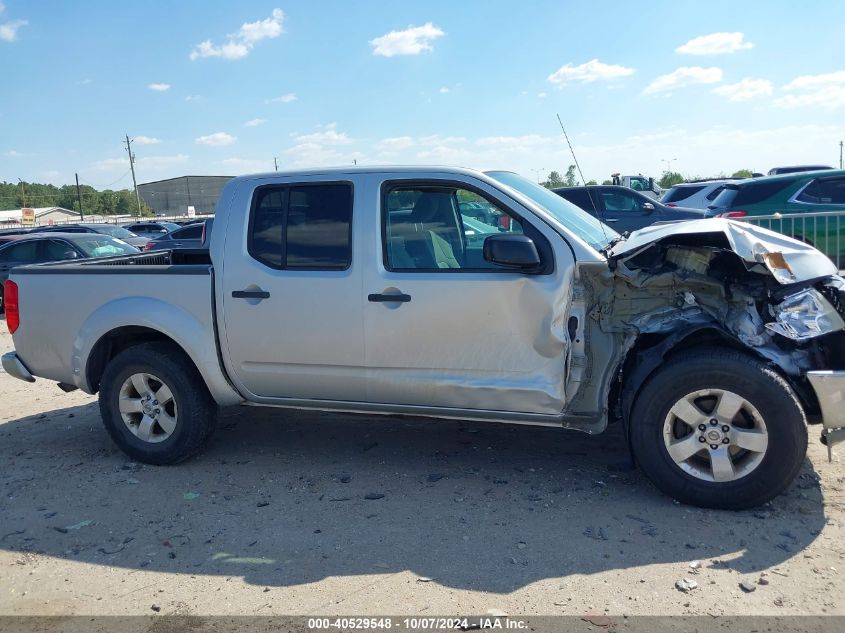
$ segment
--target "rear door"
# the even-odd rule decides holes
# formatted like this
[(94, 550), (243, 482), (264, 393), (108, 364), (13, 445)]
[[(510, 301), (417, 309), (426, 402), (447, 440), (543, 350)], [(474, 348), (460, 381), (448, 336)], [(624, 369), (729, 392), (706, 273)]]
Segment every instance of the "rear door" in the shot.
[[(370, 251), (363, 284), (368, 399), (372, 402), (426, 408), (470, 409), (496, 412), (490, 415), (497, 418), (502, 412), (554, 415), (563, 410), (563, 391), (568, 343), (564, 314), (573, 255), (561, 238), (540, 222), (527, 219), (527, 213), (482, 182), (401, 177), (376, 186), (380, 191), (379, 210), (365, 219), (376, 221), (363, 232), (378, 241)], [(543, 261), (540, 269), (529, 274), (498, 266), (484, 260), (483, 245), (488, 236), (509, 233), (523, 233), (533, 240)], [(458, 212), (463, 201), (483, 201), (492, 216), (485, 222)]]
[(227, 226), (222, 275), (223, 331), (220, 339), (230, 373), (239, 388), (253, 395), (256, 400), (271, 402), (276, 399), (340, 400), (365, 401), (362, 305), (361, 262), (353, 259), (352, 228), (360, 192), (351, 181), (325, 181), (312, 177), (303, 179), (280, 178), (245, 182), (231, 203), (239, 209), (230, 215), (243, 226)]

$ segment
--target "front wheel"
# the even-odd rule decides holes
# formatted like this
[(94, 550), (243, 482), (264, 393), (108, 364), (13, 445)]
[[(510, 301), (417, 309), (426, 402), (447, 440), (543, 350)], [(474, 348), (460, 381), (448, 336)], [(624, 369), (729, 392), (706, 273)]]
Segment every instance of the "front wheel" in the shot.
[(119, 448), (132, 458), (142, 462), (159, 465), (172, 464), (186, 459), (199, 451), (211, 435), (216, 423), (216, 407), (200, 375), (189, 358), (175, 345), (152, 343), (132, 347), (118, 354), (106, 367), (100, 386), (99, 400), (101, 415), (106, 429)]
[(631, 444), (637, 461), (648, 478), (663, 492), (682, 502), (703, 507), (739, 510), (758, 506), (782, 492), (798, 474), (806, 453), (807, 443), (806, 420), (801, 406), (791, 388), (776, 372), (752, 357), (728, 349), (709, 352), (693, 352), (677, 356), (665, 364), (650, 378), (637, 397), (631, 417)]

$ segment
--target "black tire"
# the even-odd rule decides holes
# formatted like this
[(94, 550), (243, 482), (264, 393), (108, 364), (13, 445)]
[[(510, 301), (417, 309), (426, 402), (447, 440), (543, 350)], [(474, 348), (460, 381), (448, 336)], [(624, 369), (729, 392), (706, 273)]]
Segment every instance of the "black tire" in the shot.
[[(211, 435), (216, 425), (217, 408), (202, 378), (191, 360), (176, 345), (163, 343), (149, 343), (134, 346), (123, 351), (113, 358), (106, 367), (100, 385), (99, 402), (102, 419), (108, 433), (121, 450), (134, 460), (155, 465), (168, 465), (180, 462), (198, 453)], [(126, 380), (134, 374), (141, 373), (154, 374), (171, 390), (178, 413), (175, 429), (165, 440), (155, 443), (144, 441), (132, 433), (122, 417), (119, 406), (120, 390)]]
[[(630, 434), (631, 446), (639, 466), (654, 485), (664, 493), (681, 502), (702, 507), (737, 510), (756, 507), (781, 493), (796, 477), (803, 463), (807, 447), (806, 419), (802, 407), (788, 383), (777, 373), (755, 358), (735, 351), (719, 349), (710, 351), (694, 351), (672, 358), (651, 376), (638, 395), (632, 411)], [(755, 407), (765, 424), (769, 441), (756, 468), (732, 481), (706, 481), (687, 472), (670, 457), (664, 438), (664, 423), (675, 403), (694, 392), (707, 389), (732, 391)], [(710, 454), (705, 443), (703, 451), (692, 459), (703, 459)]]

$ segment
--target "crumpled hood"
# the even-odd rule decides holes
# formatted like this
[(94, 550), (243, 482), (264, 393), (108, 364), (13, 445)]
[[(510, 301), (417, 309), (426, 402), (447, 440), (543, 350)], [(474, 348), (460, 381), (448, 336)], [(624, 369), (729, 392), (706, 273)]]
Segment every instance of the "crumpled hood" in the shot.
[[(838, 270), (829, 258), (812, 246), (779, 233), (744, 222), (721, 218), (712, 218), (646, 227), (632, 233), (627, 239), (613, 246), (609, 252), (609, 259), (616, 260), (635, 253), (652, 244), (663, 241), (670, 242), (675, 237), (701, 235), (701, 246), (714, 245), (714, 240), (722, 242), (747, 263), (751, 269), (756, 265), (768, 270), (778, 282), (785, 285), (836, 274)], [(688, 237), (684, 243), (691, 243)]]

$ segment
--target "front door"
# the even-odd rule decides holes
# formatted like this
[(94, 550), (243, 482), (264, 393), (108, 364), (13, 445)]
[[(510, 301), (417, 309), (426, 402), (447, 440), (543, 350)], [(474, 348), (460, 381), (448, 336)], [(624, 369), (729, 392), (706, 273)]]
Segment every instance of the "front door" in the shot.
[[(257, 187), (243, 203), (250, 206), (246, 239), (227, 238), (222, 277), (223, 316), (226, 331), (220, 342), (228, 361), (227, 366), (237, 386), (262, 399), (313, 399), (364, 400), (362, 302), (359, 264), (352, 261), (353, 185), (348, 182), (283, 182)], [(230, 227), (233, 234), (243, 235), (244, 228)]]
[[(451, 182), (399, 180), (384, 185), (379, 203), (381, 246), (375, 255), (377, 261), (365, 270), (364, 285), (368, 400), (372, 402), (413, 406), (549, 414), (559, 414), (563, 407), (563, 392), (568, 339), (565, 331), (566, 291), (563, 270), (573, 270), (570, 264), (556, 268), (550, 228), (531, 225), (482, 188)], [(536, 243), (543, 266), (531, 274), (510, 270), (484, 260), (483, 251), (485, 238), (505, 232), (525, 233)]]
[(637, 194), (627, 191), (621, 187), (608, 187), (601, 189), (601, 200), (604, 210), (603, 220), (619, 233), (631, 232), (652, 224), (660, 219), (655, 209), (646, 209), (643, 205), (647, 200)]

